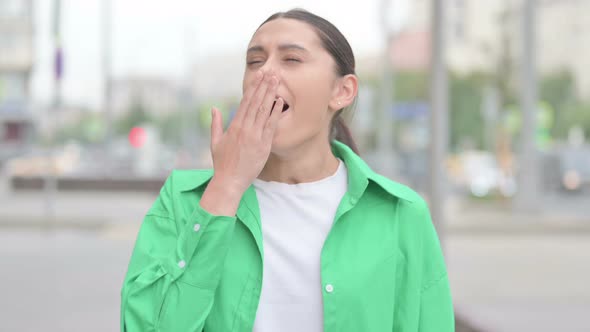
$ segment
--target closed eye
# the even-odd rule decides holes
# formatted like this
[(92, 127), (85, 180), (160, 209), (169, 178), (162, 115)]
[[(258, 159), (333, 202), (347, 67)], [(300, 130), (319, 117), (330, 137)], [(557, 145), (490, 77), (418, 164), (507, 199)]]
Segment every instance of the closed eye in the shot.
[[(259, 64), (263, 62), (264, 61), (257, 60), (253, 60), (255, 61), (248, 61), (247, 64), (249, 66)], [(301, 60), (294, 58), (286, 58), (285, 61), (288, 62), (295, 62), (300, 63), (301, 61)]]

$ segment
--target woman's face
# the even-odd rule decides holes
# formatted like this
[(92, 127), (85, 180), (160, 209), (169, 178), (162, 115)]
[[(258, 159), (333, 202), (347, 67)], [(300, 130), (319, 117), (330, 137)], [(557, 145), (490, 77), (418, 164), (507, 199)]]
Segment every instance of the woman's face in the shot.
[(328, 52), (322, 47), (321, 42), (313, 28), (306, 23), (291, 19), (280, 18), (269, 22), (260, 27), (254, 35), (248, 46), (246, 58), (246, 68), (243, 81), (243, 91), (252, 88), (257, 71), (262, 70), (266, 75), (273, 74), (279, 79), (279, 84), (276, 97), (282, 97), (289, 107), (282, 115), (272, 143), (272, 152), (277, 153), (285, 152), (304, 143), (321, 139), (327, 139), (330, 122), (334, 111), (346, 105), (338, 105), (338, 78), (334, 61)]

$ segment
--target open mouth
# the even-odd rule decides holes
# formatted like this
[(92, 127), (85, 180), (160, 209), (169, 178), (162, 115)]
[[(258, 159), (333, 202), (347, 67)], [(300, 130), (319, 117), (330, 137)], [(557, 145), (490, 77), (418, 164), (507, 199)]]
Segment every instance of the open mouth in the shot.
[[(283, 106), (282, 112), (283, 112), (287, 111), (290, 107), (288, 103), (287, 105), (286, 101)], [(273, 109), (276, 103), (276, 99), (273, 103), (272, 107)]]

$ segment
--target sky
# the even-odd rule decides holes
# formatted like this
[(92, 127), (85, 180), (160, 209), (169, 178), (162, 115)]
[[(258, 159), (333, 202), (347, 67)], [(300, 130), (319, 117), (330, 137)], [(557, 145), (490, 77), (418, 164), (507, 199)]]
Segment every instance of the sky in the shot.
[[(327, 19), (337, 26), (348, 39), (357, 57), (378, 52), (382, 48), (384, 36), (380, 23), (380, 0), (351, 1), (335, 0), (283, 0), (279, 1), (263, 0), (239, 1), (217, 0), (210, 1), (182, 0), (151, 1), (147, 0), (112, 0), (112, 51), (111, 56), (113, 77), (122, 77), (130, 75), (178, 78), (186, 77), (192, 64), (217, 54), (239, 54), (244, 51), (253, 33), (260, 23), (273, 13), (299, 7), (306, 9)], [(62, 0), (62, 17), (61, 34), (65, 60), (65, 67), (62, 90), (66, 103), (98, 109), (102, 98), (101, 23), (103, 0)], [(38, 103), (45, 104), (51, 99), (53, 89), (52, 76), (53, 51), (52, 24), (53, 0), (37, 0), (35, 11), (35, 62), (31, 85), (33, 97)], [(402, 26), (410, 4), (409, 0), (390, 0), (391, 8), (387, 13), (392, 29), (397, 29)]]

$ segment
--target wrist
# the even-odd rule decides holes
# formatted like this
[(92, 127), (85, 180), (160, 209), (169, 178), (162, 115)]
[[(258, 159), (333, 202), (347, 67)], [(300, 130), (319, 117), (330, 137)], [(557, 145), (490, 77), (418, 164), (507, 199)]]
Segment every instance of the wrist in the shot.
[(207, 188), (211, 187), (212, 191), (218, 192), (228, 199), (233, 201), (236, 200), (240, 201), (247, 187), (237, 181), (232, 180), (224, 177), (214, 175), (211, 179), (209, 183)]
[(244, 191), (234, 183), (214, 177), (210, 181), (200, 201), (201, 207), (208, 212), (214, 215), (223, 216), (235, 216)]

